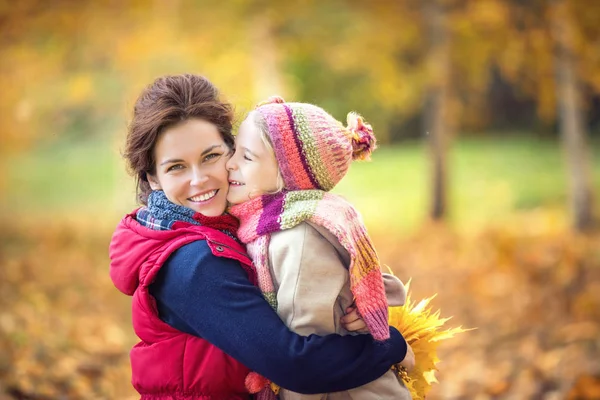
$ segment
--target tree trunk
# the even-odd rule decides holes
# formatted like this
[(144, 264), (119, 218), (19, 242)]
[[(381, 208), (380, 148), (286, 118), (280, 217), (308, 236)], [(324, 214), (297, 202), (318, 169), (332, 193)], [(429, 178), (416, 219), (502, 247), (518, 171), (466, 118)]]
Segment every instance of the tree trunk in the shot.
[(447, 190), (448, 186), (447, 165), (447, 155), (449, 128), (447, 115), (448, 111), (449, 79), (450, 66), (449, 53), (449, 44), (444, 13), (440, 0), (427, 0), (424, 4), (424, 14), (430, 41), (430, 47), (427, 61), (430, 81), (428, 89), (424, 123), (428, 139), (431, 164), (431, 194), (430, 217), (434, 220), (441, 220), (445, 218), (447, 213)]
[(554, 0), (552, 4), (551, 25), (555, 43), (555, 55), (554, 59), (556, 78), (557, 102), (560, 131), (562, 139), (568, 175), (569, 197), (574, 229), (579, 232), (584, 231), (591, 227), (593, 223), (592, 204), (592, 191), (590, 162), (581, 101), (581, 96), (573, 46), (573, 27), (569, 15), (566, 0)]

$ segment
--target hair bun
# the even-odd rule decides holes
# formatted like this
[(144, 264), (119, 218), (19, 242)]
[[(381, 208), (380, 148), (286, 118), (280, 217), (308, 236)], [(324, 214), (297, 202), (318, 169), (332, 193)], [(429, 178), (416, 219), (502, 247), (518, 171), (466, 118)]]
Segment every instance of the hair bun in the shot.
[(273, 104), (281, 104), (285, 103), (285, 101), (281, 96), (275, 95), (268, 98), (268, 99), (257, 104), (256, 108), (260, 107), (264, 105)]
[(363, 119), (360, 115), (354, 112), (350, 112), (347, 116), (347, 128), (351, 133), (353, 152), (352, 156), (353, 160), (369, 160), (371, 154), (376, 148), (376, 139), (374, 135), (372, 127), (367, 123)]

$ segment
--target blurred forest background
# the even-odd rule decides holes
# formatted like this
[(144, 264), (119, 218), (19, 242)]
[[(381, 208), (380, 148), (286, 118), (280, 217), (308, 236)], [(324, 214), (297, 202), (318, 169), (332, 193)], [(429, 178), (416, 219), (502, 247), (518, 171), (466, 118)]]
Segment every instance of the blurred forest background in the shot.
[(411, 277), (416, 298), (439, 294), (432, 304), (452, 319), (448, 324), (477, 328), (442, 344), (437, 384), (429, 399), (600, 399), (600, 235), (598, 228), (600, 181), (600, 3), (590, 0), (307, 0), (291, 2), (260, 0), (50, 1), (0, 1), (0, 220), (4, 228), (0, 233), (0, 399), (135, 399), (130, 383), (128, 350), (136, 340), (130, 325), (130, 300), (113, 288), (108, 276), (108, 243), (119, 218), (134, 207), (134, 186), (120, 156), (135, 96), (158, 75), (191, 72), (208, 76), (237, 108), (238, 121), (259, 101), (273, 94), (322, 106), (342, 120), (349, 110), (358, 110), (373, 125), (380, 144), (371, 163), (357, 164), (336, 190), (354, 202), (363, 214), (384, 262), (406, 281)]

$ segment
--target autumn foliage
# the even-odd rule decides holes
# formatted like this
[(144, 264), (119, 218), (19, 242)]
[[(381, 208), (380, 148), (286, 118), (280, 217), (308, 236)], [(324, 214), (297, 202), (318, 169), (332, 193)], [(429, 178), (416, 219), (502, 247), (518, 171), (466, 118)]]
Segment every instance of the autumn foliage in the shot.
[[(120, 153), (133, 102), (143, 87), (160, 75), (189, 72), (206, 75), (237, 108), (238, 120), (259, 101), (275, 93), (294, 100), (318, 103), (339, 118), (354, 108), (370, 120), (383, 147), (346, 194), (376, 226), (369, 226), (381, 259), (404, 281), (412, 278), (412, 299), (429, 299), (429, 322), (447, 323), (435, 330), (426, 322), (420, 331), (437, 334), (451, 327), (477, 328), (437, 342), (412, 342), (427, 359), (439, 382), (429, 386), (428, 399), (600, 399), (600, 234), (591, 228), (598, 184), (598, 141), (586, 141), (600, 129), (600, 7), (589, 0), (401, 0), (342, 1), (182, 0), (144, 2), (0, 0), (0, 225), (0, 400), (103, 399), (138, 399), (131, 386), (128, 353), (136, 338), (131, 328), (129, 299), (115, 290), (108, 276), (108, 243), (119, 214), (133, 207), (133, 184), (125, 175)], [(575, 234), (561, 222), (581, 213), (588, 235)], [(464, 132), (479, 132), (489, 144), (459, 146)], [(408, 138), (439, 144), (428, 152), (400, 140)], [(436, 214), (447, 222), (414, 228)], [(558, 162), (557, 130), (568, 162)], [(416, 301), (403, 310), (409, 314)]]
[(594, 399), (599, 386), (600, 328), (600, 236), (576, 236), (560, 230), (549, 229), (540, 216), (530, 216), (513, 225), (502, 228), (484, 229), (474, 234), (459, 234), (443, 226), (427, 226), (410, 238), (385, 247), (384, 259), (394, 266), (399, 276), (413, 276), (413, 285), (418, 299), (437, 292), (434, 309), (441, 308), (443, 316), (453, 316), (452, 326), (477, 327), (472, 331), (462, 333), (440, 344), (437, 378), (440, 384), (433, 385), (429, 398), (561, 398)]
[[(550, 22), (553, 9), (559, 6), (574, 34), (571, 52), (577, 56), (576, 75), (580, 78), (584, 92), (583, 106), (589, 104), (593, 95), (600, 93), (600, 52), (598, 47), (600, 7), (590, 6), (588, 0), (540, 1), (465, 0), (403, 1), (380, 0), (351, 2), (310, 0), (301, 2), (188, 0), (141, 2), (81, 1), (53, 1), (51, 6), (35, 0), (24, 0), (0, 6), (0, 83), (3, 88), (0, 105), (4, 117), (0, 122), (0, 136), (7, 144), (2, 150), (26, 148), (59, 133), (90, 135), (112, 119), (122, 120), (138, 92), (158, 74), (192, 72), (208, 75), (235, 104), (249, 107), (277, 92), (286, 98), (319, 102), (340, 118), (353, 108), (368, 116), (383, 144), (394, 138), (417, 133), (407, 122), (423, 113), (423, 100), (433, 75), (450, 81), (449, 124), (479, 131), (491, 125), (507, 124), (502, 118), (537, 120), (551, 124), (557, 119), (554, 50), (556, 39)], [(451, 50), (444, 74), (437, 73), (441, 63), (428, 52), (428, 15), (422, 6), (437, 2), (445, 10), (442, 20)], [(511, 103), (503, 103), (507, 96), (496, 99), (493, 90), (495, 85), (513, 94)], [(523, 107), (531, 116), (517, 112)]]
[[(413, 276), (413, 298), (420, 299), (439, 293), (428, 305), (434, 310), (442, 309), (442, 317), (454, 316), (446, 325), (478, 328), (438, 342), (437, 384), (432, 385), (428, 399), (455, 398), (549, 398), (596, 399), (599, 386), (600, 328), (600, 236), (581, 237), (559, 230), (536, 229), (536, 220), (522, 219), (522, 225), (483, 230), (475, 234), (457, 233), (441, 226), (428, 226), (407, 237), (373, 234), (382, 258), (403, 279)], [(2, 224), (13, 228), (0, 234), (0, 302), (0, 399), (130, 399), (137, 398), (130, 384), (128, 349), (137, 340), (131, 330), (129, 299), (116, 291), (107, 276), (107, 247), (111, 232), (110, 224), (84, 219), (39, 224), (34, 220), (16, 222), (5, 217)]]
[(402, 334), (414, 352), (416, 361), (415, 368), (409, 372), (400, 368), (399, 375), (409, 389), (413, 400), (424, 400), (431, 389), (431, 385), (438, 382), (435, 376), (436, 366), (440, 360), (438, 356), (438, 346), (444, 340), (453, 338), (457, 334), (469, 331), (459, 327), (449, 328), (446, 324), (452, 317), (442, 318), (440, 310), (433, 311), (429, 303), (435, 296), (417, 301), (413, 300), (410, 291), (410, 280), (406, 285), (408, 292), (405, 306), (399, 307), (391, 307), (389, 311), (389, 324), (397, 328)]
[(0, 315), (0, 399), (90, 399), (94, 398), (113, 399), (125, 399), (134, 394), (131, 386), (128, 352), (135, 339), (130, 324), (128, 300), (116, 293), (108, 277), (108, 262), (107, 249), (110, 231), (93, 229), (93, 223), (47, 223), (42, 226), (3, 219), (3, 223), (15, 226), (10, 232), (3, 230), (0, 240), (0, 301), (2, 308)]

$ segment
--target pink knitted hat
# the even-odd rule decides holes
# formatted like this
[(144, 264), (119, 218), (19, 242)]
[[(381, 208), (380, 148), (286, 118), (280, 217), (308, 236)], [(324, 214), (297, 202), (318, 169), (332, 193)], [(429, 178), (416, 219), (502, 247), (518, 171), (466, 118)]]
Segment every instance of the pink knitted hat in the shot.
[(363, 121), (361, 116), (353, 112), (347, 115), (347, 128), (321, 108), (307, 103), (286, 103), (281, 97), (273, 96), (267, 101), (259, 104), (256, 109), (266, 122), (267, 132), (273, 146), (286, 189), (291, 190), (305, 190), (316, 189), (330, 191), (346, 174), (352, 161), (356, 159), (369, 159), (371, 153), (376, 147), (376, 140), (370, 125)]

